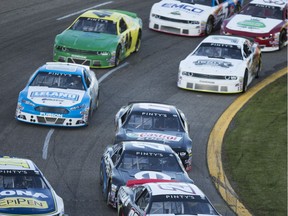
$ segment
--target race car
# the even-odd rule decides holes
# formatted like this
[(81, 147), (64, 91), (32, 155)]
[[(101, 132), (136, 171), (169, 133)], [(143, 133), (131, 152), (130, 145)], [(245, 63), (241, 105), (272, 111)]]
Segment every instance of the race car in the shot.
[(123, 60), (133, 53), (139, 51), (141, 43), (142, 29), (142, 20), (138, 17), (136, 13), (125, 11), (104, 9), (106, 10), (89, 10), (81, 15), (65, 30), (56, 36), (54, 46), (54, 53), (53, 57), (54, 61), (74, 63), (86, 65), (92, 68), (105, 68), (117, 66)]
[(277, 1), (269, 0), (253, 0), (244, 6), (242, 10), (239, 14), (235, 15), (228, 19), (223, 21), (220, 32), (220, 34), (241, 36), (253, 38), (255, 42), (257, 42), (263, 52), (273, 51), (282, 49), (283, 47), (287, 45), (288, 23), (288, 19), (287, 14), (288, 6), (287, 0), (281, 0)]
[(155, 180), (154, 181), (142, 179), (144, 180), (132, 180), (128, 181), (126, 186), (120, 187), (118, 194), (117, 204), (118, 216), (136, 215), (138, 216), (163, 215), (192, 215), (204, 215), (216, 215), (221, 216), (207, 197), (195, 184), (171, 181), (161, 181)]
[(205, 38), (185, 59), (181, 61), (179, 67), (178, 80), (177, 84), (179, 88), (198, 91), (220, 93), (233, 93), (246, 92), (248, 87), (254, 78), (258, 78), (261, 67), (261, 50), (257, 43), (244, 38), (220, 35), (212, 35)]
[(183, 112), (179, 109), (172, 105), (154, 102), (139, 102), (131, 102), (121, 108), (115, 115), (115, 128), (116, 132), (115, 137), (115, 143), (122, 141), (133, 140), (150, 141), (167, 144), (179, 155), (184, 166), (187, 171), (191, 170), (192, 166), (192, 140), (189, 134), (189, 125)]
[(76, 64), (56, 62), (47, 62), (47, 63), (38, 68), (32, 75), (24, 89), (19, 94), (17, 106), (15, 115), (16, 119), (20, 121), (34, 124), (56, 126), (74, 127), (87, 126), (94, 110), (97, 109), (99, 102), (99, 83), (93, 71), (87, 66), (80, 65)]
[(235, 13), (238, 13), (242, 6), (244, 0), (162, 0), (152, 6), (150, 13), (149, 22), (149, 28), (156, 31), (184, 36), (200, 36), (207, 35), (211, 34), (214, 30), (219, 29), (221, 25), (223, 20), (228, 17)]
[(100, 185), (102, 185), (102, 191), (104, 198), (108, 205), (110, 205), (115, 208), (117, 203), (117, 194), (120, 186), (125, 185), (128, 180), (135, 179), (158, 179), (175, 180), (185, 182), (193, 183), (193, 180), (189, 178), (189, 177), (183, 166), (179, 157), (168, 145), (150, 142), (132, 141), (127, 141), (125, 142), (121, 142), (117, 144), (107, 146), (101, 159), (100, 168)]
[(1, 156), (0, 159), (0, 215), (19, 216), (37, 215), (38, 216), (64, 216), (64, 204), (62, 198), (58, 196), (47, 180), (34, 162), (28, 159), (11, 157), (5, 156), (6, 157)]

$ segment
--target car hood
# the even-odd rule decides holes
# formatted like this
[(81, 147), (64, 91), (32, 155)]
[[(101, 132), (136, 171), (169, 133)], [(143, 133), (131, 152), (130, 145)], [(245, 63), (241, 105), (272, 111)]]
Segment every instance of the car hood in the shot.
[(58, 35), (57, 38), (57, 45), (65, 46), (71, 48), (87, 50), (100, 51), (109, 51), (108, 47), (116, 47), (116, 44), (118, 40), (117, 36), (109, 34), (101, 33), (86, 32), (73, 30), (67, 30)]
[(253, 17), (249, 15), (242, 15), (238, 14), (240, 15), (236, 15), (227, 23), (226, 27), (232, 30), (247, 32), (252, 33), (268, 33), (276, 26), (282, 22), (281, 20), (265, 18)]
[(212, 7), (198, 4), (191, 5), (193, 4), (182, 3), (174, 0), (169, 0), (167, 1), (161, 1), (153, 5), (151, 13), (154, 13), (158, 15), (168, 17), (174, 19), (183, 19), (192, 21), (194, 18), (194, 20), (198, 20), (202, 18), (202, 17), (206, 17), (210, 14), (213, 9)]
[(183, 71), (187, 71), (195, 73), (210, 75), (220, 75), (224, 76), (239, 75), (239, 72), (243, 73), (241, 69), (243, 62), (242, 60), (230, 59), (211, 58), (204, 56), (199, 56), (189, 55), (185, 60), (181, 61), (180, 66), (181, 70)]
[(1, 189), (0, 194), (1, 204), (0, 213), (12, 215), (32, 215), (36, 214), (38, 215), (43, 214), (47, 214), (56, 213), (57, 209), (57, 206), (55, 202), (56, 198), (52, 192), (48, 189)]
[(39, 87), (31, 86), (27, 88), (26, 93), (26, 98), (30, 100), (37, 104), (41, 105), (50, 106), (59, 106), (66, 107), (73, 106), (82, 102), (86, 92), (82, 90), (64, 89), (59, 88)]
[(124, 170), (118, 169), (119, 180), (120, 179), (122, 179), (124, 184), (129, 180), (138, 179), (157, 179), (174, 180), (184, 182), (188, 182), (193, 183), (193, 182), (186, 174), (179, 172), (180, 173), (174, 172), (158, 171), (148, 170), (144, 170), (140, 171), (137, 169), (128, 170)]
[(170, 147), (174, 149), (174, 150), (182, 147), (182, 148), (186, 149), (185, 142), (185, 133), (169, 131), (149, 131), (145, 130), (135, 131), (128, 129), (124, 129), (125, 138), (123, 139), (128, 140), (147, 141), (151, 141), (161, 143), (168, 144)]

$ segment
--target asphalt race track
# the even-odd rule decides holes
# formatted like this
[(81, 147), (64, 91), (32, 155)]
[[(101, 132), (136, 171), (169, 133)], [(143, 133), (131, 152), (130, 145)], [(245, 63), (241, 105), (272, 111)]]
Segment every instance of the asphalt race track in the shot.
[[(124, 0), (118, 1), (68, 0), (2, 0), (0, 10), (0, 105), (0, 155), (7, 155), (30, 158), (37, 164), (57, 192), (64, 200), (66, 213), (71, 216), (86, 216), (117, 215), (116, 211), (106, 206), (101, 193), (99, 183), (99, 165), (100, 159), (106, 145), (112, 143), (114, 132), (114, 116), (121, 106), (131, 101), (142, 100), (158, 101), (175, 105), (183, 111), (190, 122), (191, 136), (194, 142), (193, 151), (193, 168), (189, 175), (195, 182), (208, 196), (217, 209), (224, 215), (234, 215), (219, 195), (211, 181), (207, 168), (206, 151), (208, 136), (214, 124), (227, 107), (237, 98), (240, 94), (224, 95), (179, 90), (176, 85), (179, 62), (191, 52), (202, 39), (181, 37), (163, 34), (149, 30), (148, 25), (150, 9), (155, 0)], [(88, 127), (75, 129), (46, 127), (20, 123), (14, 119), (14, 115), (19, 91), (23, 88), (31, 74), (38, 67), (48, 61), (52, 61), (52, 51), (55, 35), (63, 30), (79, 15), (79, 11), (105, 3), (99, 8), (106, 8), (127, 10), (135, 12), (143, 19), (143, 29), (142, 46), (140, 52), (131, 56), (116, 69), (99, 69), (94, 71), (101, 81), (100, 88), (100, 102), (99, 109), (94, 113), (92, 123)], [(287, 49), (272, 53), (263, 53), (263, 67), (259, 79), (253, 81), (254, 85), (276, 71), (283, 68), (287, 65)]]

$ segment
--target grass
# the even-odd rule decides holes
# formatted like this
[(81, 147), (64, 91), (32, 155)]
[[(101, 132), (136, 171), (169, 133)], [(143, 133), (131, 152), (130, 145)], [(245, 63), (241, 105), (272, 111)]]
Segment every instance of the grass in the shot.
[(287, 75), (285, 75), (256, 94), (237, 114), (226, 132), (223, 144), (223, 166), (226, 174), (232, 186), (242, 202), (251, 213), (256, 216), (274, 215), (281, 216), (287, 216)]

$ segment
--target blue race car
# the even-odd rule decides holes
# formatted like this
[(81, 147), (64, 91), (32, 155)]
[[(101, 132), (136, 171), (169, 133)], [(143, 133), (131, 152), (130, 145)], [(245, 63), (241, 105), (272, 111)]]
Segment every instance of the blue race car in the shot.
[(181, 159), (183, 164), (187, 171), (191, 170), (192, 166), (192, 140), (189, 135), (189, 125), (183, 112), (174, 106), (172, 105), (150, 102), (130, 102), (129, 104), (124, 106), (116, 113), (115, 120), (116, 133), (115, 138), (115, 143), (122, 141), (132, 140), (149, 141), (167, 144), (178, 154)]
[(1, 200), (0, 209), (0, 215), (7, 215), (12, 216), (21, 215), (56, 216), (64, 216), (64, 204), (62, 198), (58, 196), (42, 173), (34, 163), (28, 159), (9, 157), (0, 157), (0, 196)]
[(19, 93), (18, 102), (15, 115), (16, 119), (23, 122), (45, 125), (56, 126), (63, 126), (72, 127), (87, 126), (94, 110), (97, 109), (99, 102), (99, 83), (93, 71), (87, 66), (75, 64), (65, 63), (48, 62), (36, 70), (30, 78), (25, 88)]
[(119, 187), (125, 185), (128, 180), (135, 179), (152, 179), (177, 180), (177, 181), (193, 183), (193, 180), (189, 178), (189, 177), (183, 166), (181, 161), (177, 154), (168, 145), (150, 142), (130, 141), (122, 142), (116, 144), (107, 146), (101, 159), (100, 170), (100, 183), (102, 186), (102, 191), (107, 204), (111, 205), (116, 209), (117, 198), (117, 194)]

